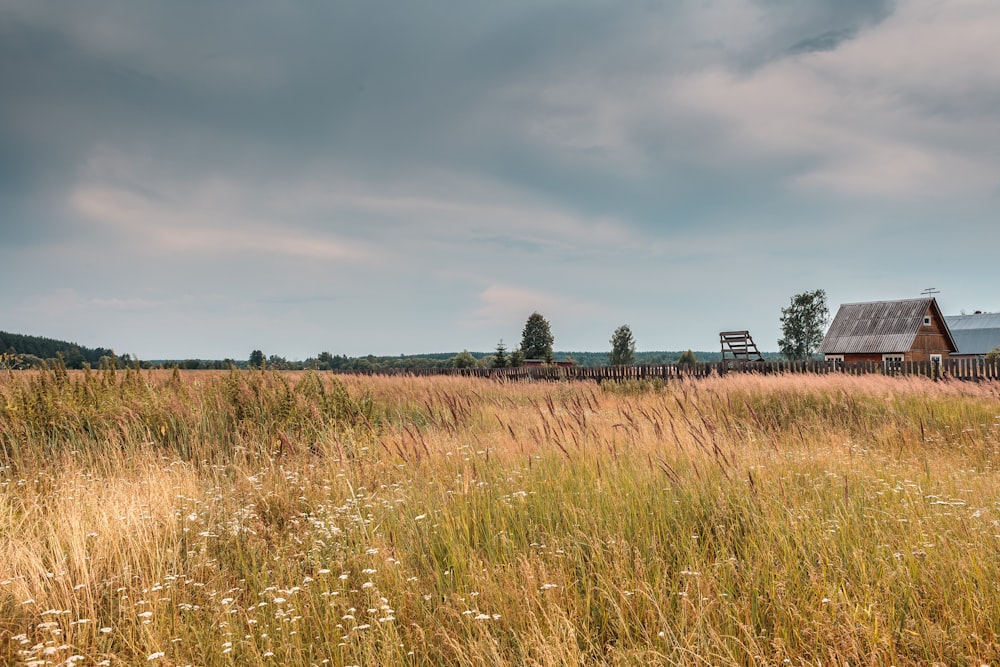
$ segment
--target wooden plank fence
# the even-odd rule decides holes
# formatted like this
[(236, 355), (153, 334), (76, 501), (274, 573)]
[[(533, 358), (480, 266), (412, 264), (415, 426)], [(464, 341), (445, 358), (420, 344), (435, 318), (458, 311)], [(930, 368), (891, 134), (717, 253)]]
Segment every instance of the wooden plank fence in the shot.
[(871, 374), (924, 377), (934, 379), (954, 379), (970, 381), (1000, 381), (1000, 363), (983, 359), (958, 358), (934, 362), (858, 362), (848, 363), (837, 361), (729, 361), (680, 364), (592, 367), (531, 366), (499, 369), (467, 368), (392, 369), (355, 371), (335, 371), (342, 374), (365, 375), (427, 376), (444, 375), (486, 378), (511, 381), (532, 380), (584, 380), (620, 382), (658, 379), (664, 381), (686, 378), (700, 378), (725, 375), (733, 373), (780, 374), (818, 374), (841, 373), (857, 376)]

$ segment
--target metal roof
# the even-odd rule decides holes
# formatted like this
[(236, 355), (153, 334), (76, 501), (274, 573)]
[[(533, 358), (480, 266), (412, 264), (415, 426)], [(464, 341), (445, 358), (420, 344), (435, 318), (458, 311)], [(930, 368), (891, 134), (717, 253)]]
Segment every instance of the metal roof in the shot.
[(969, 315), (946, 316), (946, 321), (958, 347), (958, 354), (987, 354), (995, 348), (1000, 347), (1000, 313), (978, 313)]
[[(842, 304), (817, 352), (827, 354), (870, 354), (901, 353), (910, 350), (928, 309), (932, 308), (937, 317), (942, 318), (934, 298)], [(957, 348), (953, 339), (949, 336), (953, 349)]]

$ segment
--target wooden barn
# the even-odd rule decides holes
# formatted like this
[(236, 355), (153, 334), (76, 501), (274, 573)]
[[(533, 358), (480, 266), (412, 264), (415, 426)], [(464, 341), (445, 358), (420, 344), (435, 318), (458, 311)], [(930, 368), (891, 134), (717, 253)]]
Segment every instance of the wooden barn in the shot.
[(934, 297), (917, 299), (842, 304), (818, 350), (828, 360), (838, 360), (846, 362), (863, 362), (942, 361), (957, 352), (958, 348)]

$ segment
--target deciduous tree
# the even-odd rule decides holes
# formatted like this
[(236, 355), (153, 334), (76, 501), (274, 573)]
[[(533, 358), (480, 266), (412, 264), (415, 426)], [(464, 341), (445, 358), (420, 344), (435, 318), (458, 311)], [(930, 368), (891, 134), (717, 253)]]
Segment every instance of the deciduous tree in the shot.
[(782, 310), (781, 320), (783, 337), (778, 341), (780, 351), (791, 360), (804, 360), (810, 358), (824, 338), (824, 330), (829, 318), (825, 291), (820, 289), (794, 295), (791, 299), (790, 305)]
[(261, 350), (253, 350), (250, 355), (248, 362), (248, 366), (251, 368), (263, 368), (266, 362), (265, 356)]
[(462, 350), (464, 351), (456, 355), (449, 360), (449, 366), (456, 368), (473, 368), (477, 367), (478, 363), (475, 357), (467, 350)]
[(683, 364), (693, 364), (697, 362), (696, 354), (690, 349), (682, 353), (678, 359), (678, 363)]
[(634, 337), (628, 325), (621, 325), (614, 332), (610, 340), (612, 348), (609, 357), (611, 366), (626, 365), (630, 365), (634, 364), (635, 342)]

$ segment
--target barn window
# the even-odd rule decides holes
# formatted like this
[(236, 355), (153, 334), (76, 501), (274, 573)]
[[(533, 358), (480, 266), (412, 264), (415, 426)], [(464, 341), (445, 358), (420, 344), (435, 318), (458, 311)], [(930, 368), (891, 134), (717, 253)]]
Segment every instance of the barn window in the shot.
[(902, 371), (904, 356), (901, 354), (883, 354), (882, 357), (884, 370), (888, 373), (898, 373)]
[(924, 327), (925, 326), (930, 326), (931, 324), (931, 317), (929, 316), (925, 316), (923, 320)]

